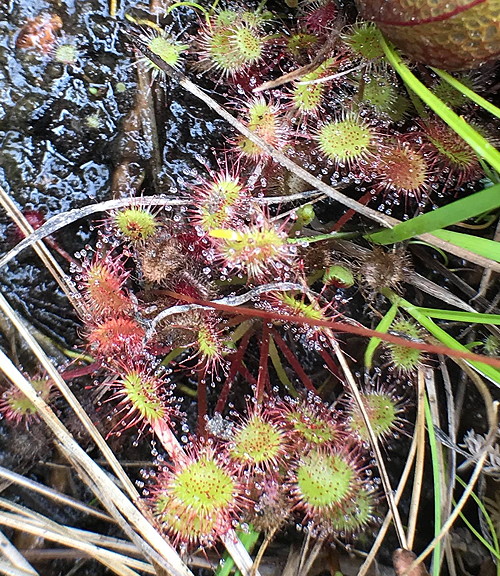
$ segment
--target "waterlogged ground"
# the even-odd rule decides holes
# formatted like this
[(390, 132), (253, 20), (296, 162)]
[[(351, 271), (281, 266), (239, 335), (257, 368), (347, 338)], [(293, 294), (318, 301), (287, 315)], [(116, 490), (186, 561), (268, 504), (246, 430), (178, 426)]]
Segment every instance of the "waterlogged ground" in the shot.
[[(189, 173), (201, 167), (216, 142), (215, 134), (221, 130), (217, 121), (211, 120), (197, 102), (192, 102), (175, 87), (167, 87), (160, 100), (162, 106), (156, 111), (160, 124), (157, 144), (145, 136), (135, 116), (127, 116), (136, 103), (137, 76), (133, 51), (121, 31), (124, 27), (123, 10), (131, 8), (128, 2), (114, 20), (110, 18), (107, 1), (66, 1), (58, 2), (25, 0), (0, 3), (0, 184), (25, 214), (35, 211), (42, 218), (116, 196), (133, 194), (143, 182), (146, 192), (174, 193)], [(12, 302), (36, 325), (63, 339), (71, 338), (75, 328), (72, 315), (54, 283), (31, 252), (27, 252), (1, 272), (0, 283)], [(90, 238), (86, 223), (80, 222), (57, 234), (57, 241), (70, 254), (83, 247)], [(2, 253), (16, 241), (11, 222), (0, 210), (0, 231)], [(74, 61), (66, 63), (56, 61), (54, 51), (61, 46), (74, 47)], [(52, 29), (56, 42), (46, 39)], [(46, 32), (37, 38), (39, 28), (45, 28)], [(152, 165), (159, 170), (152, 177)]]
[[(130, 2), (123, 3), (116, 19), (110, 19), (107, 1), (64, 0), (60, 2), (37, 0), (0, 2), (0, 185), (34, 224), (61, 212), (123, 195), (132, 195), (142, 184), (146, 193), (175, 193), (180, 182), (195, 169), (202, 167), (217, 141), (215, 136), (221, 129), (216, 121), (211, 120), (197, 102), (189, 101), (178, 89), (166, 85), (157, 114), (161, 122), (156, 149), (160, 153), (154, 165), (152, 139), (144, 136), (142, 127), (132, 111), (136, 105), (137, 73), (133, 51), (120, 31), (123, 27), (123, 11), (130, 8)], [(46, 344), (46, 348), (53, 356), (58, 354), (56, 346), (72, 347), (78, 344), (81, 325), (63, 293), (32, 251), (28, 250), (0, 271), (0, 290)], [(35, 425), (31, 431), (0, 424), (0, 465), (20, 473), (28, 473), (37, 462), (49, 461), (55, 457), (49, 436), (43, 425)], [(71, 256), (92, 241), (93, 233), (88, 222), (79, 221), (57, 233), (53, 240)], [(41, 481), (86, 500), (92, 498), (65, 472), (59, 475), (40, 463), (34, 472)], [(32, 361), (4, 318), (0, 316), (0, 337), (4, 348), (11, 351), (27, 369), (33, 369)], [(0, 207), (0, 253), (4, 253), (19, 241), (19, 235), (4, 210)], [(100, 529), (72, 510), (61, 507), (57, 521), (95, 530)], [(3, 495), (19, 499), (35, 509), (46, 510), (48, 503), (15, 487)], [(51, 560), (41, 565), (44, 575), (67, 573), (68, 562)], [(73, 47), (73, 60), (67, 64), (54, 60), (54, 49), (62, 45)], [(102, 566), (87, 559), (75, 574), (101, 574)], [(13, 542), (22, 549), (39, 547), (35, 540), (13, 537)], [(128, 440), (114, 439), (114, 447), (118, 452)], [(68, 260), (58, 257), (64, 270), (70, 269)], [(128, 454), (131, 459), (137, 456), (130, 445)], [(85, 441), (77, 427), (71, 431)], [(153, 164), (158, 170), (155, 179), (152, 175)], [(52, 30), (56, 42), (48, 42)], [(54, 48), (46, 53), (50, 43)]]

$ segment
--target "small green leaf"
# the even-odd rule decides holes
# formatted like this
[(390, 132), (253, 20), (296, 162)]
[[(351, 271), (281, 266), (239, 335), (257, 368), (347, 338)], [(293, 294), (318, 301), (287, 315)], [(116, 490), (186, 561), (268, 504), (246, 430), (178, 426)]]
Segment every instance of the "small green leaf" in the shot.
[(364, 237), (375, 243), (384, 245), (403, 241), (414, 236), (435, 231), (479, 215), (496, 209), (500, 207), (500, 183), (442, 207), (436, 210), (423, 214), (397, 225), (393, 228), (370, 234)]
[[(398, 307), (397, 303), (393, 303), (391, 307), (386, 314), (381, 320), (375, 329), (376, 331), (386, 333), (389, 328), (394, 320), (398, 311)], [(369, 342), (366, 349), (365, 353), (364, 358), (365, 367), (371, 368), (374, 354), (381, 341), (381, 338), (372, 337)]]
[(494, 261), (500, 262), (500, 243), (495, 241), (471, 235), (445, 230), (438, 230), (433, 233), (436, 237), (469, 251)]
[(483, 324), (500, 325), (500, 315), (496, 314), (487, 314), (471, 312), (425, 308), (419, 308), (419, 311), (423, 314), (431, 318), (474, 324)]

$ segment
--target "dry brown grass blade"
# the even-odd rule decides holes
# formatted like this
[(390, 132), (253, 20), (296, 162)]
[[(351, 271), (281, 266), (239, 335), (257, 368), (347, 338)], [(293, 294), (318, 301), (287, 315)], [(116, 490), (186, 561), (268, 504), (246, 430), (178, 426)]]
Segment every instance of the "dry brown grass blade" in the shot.
[(23, 574), (31, 576), (38, 576), (38, 573), (3, 533), (4, 532), (0, 531), (0, 549), (1, 553), (10, 563), (15, 569), (22, 570)]
[[(66, 275), (52, 255), (48, 248), (40, 241), (33, 243), (33, 248), (66, 295), (76, 310), (80, 308), (75, 288), (66, 279)], [(0, 185), (0, 203), (14, 223), (27, 237), (35, 231), (25, 217)]]
[(40, 514), (35, 513), (5, 500), (1, 499), (0, 505), (11, 512), (0, 511), (0, 523), (14, 529), (25, 532), (44, 539), (56, 542), (63, 546), (77, 550), (94, 558), (120, 576), (132, 576), (136, 574), (135, 569), (154, 574), (154, 570), (152, 566), (144, 562), (102, 547), (103, 540), (98, 535), (61, 525)]
[(113, 518), (92, 507), (88, 506), (73, 498), (16, 473), (0, 466), (0, 477), (10, 482), (24, 487), (33, 492), (38, 492), (47, 498), (52, 499), (63, 505), (72, 507), (101, 520), (109, 522), (114, 522)]
[(372, 427), (358, 388), (358, 386), (341, 349), (331, 333), (330, 336), (330, 341), (348, 384), (351, 393), (362, 416), (369, 435), (370, 445), (373, 451), (387, 501), (393, 517), (396, 533), (401, 547), (407, 548), (406, 537), (400, 515), (395, 501), (392, 487), (385, 466), (384, 460), (376, 437)]
[(422, 485), (424, 470), (425, 448), (425, 377), (423, 368), (420, 368), (418, 374), (417, 416), (414, 435), (416, 442), (417, 450), (410, 507), (408, 519), (407, 536), (407, 543), (408, 549), (412, 550), (415, 538)]
[[(163, 537), (146, 518), (123, 493), (109, 477), (88, 455), (75, 441), (47, 404), (36, 392), (31, 385), (17, 369), (6, 355), (0, 349), (0, 368), (6, 377), (24, 393), (35, 406), (39, 415), (51, 430), (67, 456), (77, 469), (79, 467), (84, 470), (98, 488), (95, 492), (97, 497), (106, 502), (106, 498), (110, 499), (116, 507), (129, 523), (159, 555), (161, 563), (165, 570), (173, 576), (193, 576), (191, 572), (182, 561), (177, 553)], [(148, 550), (141, 551), (148, 556)], [(111, 509), (110, 514), (114, 515)]]
[(477, 481), (488, 456), (488, 449), (493, 443), (497, 435), (498, 421), (498, 402), (494, 401), (488, 388), (478, 374), (465, 363), (459, 360), (454, 360), (467, 374), (476, 386), (483, 398), (485, 405), (489, 429), (484, 445), (482, 453), (478, 457), (469, 481), (461, 497), (455, 506), (453, 510), (443, 525), (439, 533), (409, 567), (405, 575), (409, 573), (421, 563), (432, 553), (435, 548), (437, 543), (444, 539), (457, 519), (470, 496)]
[[(154, 573), (152, 566), (142, 561), (136, 560), (135, 556), (139, 554), (138, 548), (129, 542), (121, 539), (110, 537), (100, 534), (62, 525), (50, 519), (43, 515), (25, 507), (0, 497), (0, 506), (6, 510), (30, 520), (35, 525), (51, 531), (55, 535), (60, 534), (76, 541), (80, 541), (98, 546), (103, 552), (112, 551), (120, 555), (119, 561), (125, 564), (150, 573)], [(54, 541), (63, 544), (59, 539)], [(71, 547), (84, 551), (76, 546)]]
[[(391, 511), (389, 510), (380, 529), (375, 541), (359, 571), (358, 576), (366, 576), (370, 567), (374, 561), (377, 553), (382, 544), (392, 519)], [(397, 504), (401, 498), (409, 477), (417, 453), (419, 448), (418, 446), (419, 438), (418, 434), (414, 434), (412, 440), (405, 466), (402, 473), (397, 489), (394, 495), (394, 499)], [(419, 379), (418, 390), (417, 415), (415, 425), (415, 429), (425, 431), (425, 427), (424, 396), (425, 390), (423, 378)]]
[(7, 576), (31, 576), (34, 574), (31, 572), (25, 571), (20, 568), (14, 566), (7, 561), (0, 559), (0, 574)]

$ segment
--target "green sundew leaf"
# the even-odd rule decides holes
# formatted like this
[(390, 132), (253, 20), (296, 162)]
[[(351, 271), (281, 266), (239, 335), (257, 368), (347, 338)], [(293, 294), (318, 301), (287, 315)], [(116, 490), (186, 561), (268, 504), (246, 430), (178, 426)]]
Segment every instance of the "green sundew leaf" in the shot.
[(418, 235), (435, 231), (479, 215), (496, 209), (500, 207), (500, 183), (476, 193), (451, 203), (436, 210), (423, 214), (397, 225), (393, 228), (370, 234), (364, 237), (375, 243), (384, 245), (399, 242)]
[(434, 236), (474, 253), (494, 261), (500, 262), (500, 242), (495, 241), (467, 234), (460, 233), (447, 230), (438, 230), (433, 232)]
[(382, 37), (380, 41), (387, 59), (400, 76), (405, 83), (447, 124), (473, 148), (478, 155), (486, 160), (498, 171), (500, 171), (500, 152), (493, 147), (486, 139), (470, 126), (466, 121), (447, 106), (437, 97), (421, 82), (417, 78), (403, 61), (401, 57)]
[[(375, 328), (376, 331), (386, 333), (393, 321), (398, 311), (398, 307), (397, 304), (393, 304), (386, 314)], [(371, 337), (366, 349), (365, 353), (364, 358), (365, 367), (371, 368), (372, 364), (373, 356), (375, 352), (381, 341), (381, 338)]]
[(459, 311), (446, 310), (427, 308), (419, 308), (419, 311), (423, 314), (431, 318), (461, 322), (465, 322), (471, 324), (481, 324), (500, 325), (500, 315), (494, 314), (489, 314)]
[(500, 109), (466, 86), (448, 73), (437, 68), (431, 67), (432, 70), (455, 89), (486, 110), (496, 117), (500, 118)]

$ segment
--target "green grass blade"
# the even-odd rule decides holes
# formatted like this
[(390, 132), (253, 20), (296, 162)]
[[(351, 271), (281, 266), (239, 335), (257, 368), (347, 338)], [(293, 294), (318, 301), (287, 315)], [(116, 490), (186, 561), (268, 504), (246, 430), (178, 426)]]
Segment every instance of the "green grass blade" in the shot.
[(476, 153), (487, 161), (498, 171), (500, 171), (500, 152), (493, 147), (486, 139), (475, 130), (462, 118), (447, 106), (437, 97), (415, 76), (404, 62), (400, 56), (382, 37), (380, 41), (387, 59), (403, 80), (408, 86), (412, 90), (447, 124), (474, 149)]
[[(438, 536), (440, 532), (442, 523), (441, 512), (442, 501), (441, 496), (441, 480), (438, 452), (439, 448), (438, 446), (428, 398), (426, 393), (425, 398), (425, 417), (428, 434), (433, 474), (434, 498), (434, 537)], [(437, 541), (434, 549), (432, 567), (432, 572), (433, 576), (439, 576), (440, 572), (441, 541)]]
[(500, 118), (500, 109), (482, 97), (445, 71), (431, 67), (433, 71), (454, 88), (484, 109), (486, 110), (496, 117)]
[(500, 325), (500, 315), (460, 311), (435, 309), (431, 308), (421, 308), (420, 306), (419, 311), (423, 314), (431, 318), (460, 322), (465, 322), (471, 324), (483, 324)]
[[(387, 332), (395, 317), (397, 313), (398, 309), (398, 305), (393, 303), (391, 307), (376, 327), (375, 330), (379, 332)], [(364, 363), (366, 368), (371, 368), (372, 364), (373, 356), (375, 352), (381, 341), (380, 338), (371, 337), (366, 349), (364, 357)]]
[[(462, 513), (460, 515), (469, 528), (490, 552), (500, 561), (500, 547), (494, 524), (484, 504), (478, 496), (473, 492), (471, 492), (471, 496), (482, 513), (488, 526), (488, 528), (493, 544), (491, 544), (480, 534), (476, 530), (465, 517)], [(456, 476), (457, 482), (465, 489), (467, 485), (460, 477)], [(497, 566), (497, 575), (500, 575), (500, 562)]]
[(500, 183), (476, 193), (451, 203), (436, 210), (423, 214), (397, 225), (393, 228), (370, 234), (364, 237), (377, 244), (390, 244), (403, 241), (414, 236), (435, 231), (479, 215), (496, 209), (500, 207)]
[(454, 245), (494, 261), (500, 262), (500, 242), (495, 241), (467, 234), (460, 233), (447, 230), (435, 230), (433, 235)]
[[(407, 312), (423, 327), (439, 341), (446, 346), (453, 349), (468, 352), (468, 349), (436, 324), (426, 315), (420, 311), (419, 307), (415, 306), (406, 300), (397, 295), (391, 290), (384, 288), (380, 292), (389, 299), (392, 303), (396, 303)], [(500, 371), (488, 365), (475, 361), (470, 361), (466, 360), (466, 362), (475, 368), (479, 372), (491, 381), (500, 387)]]

